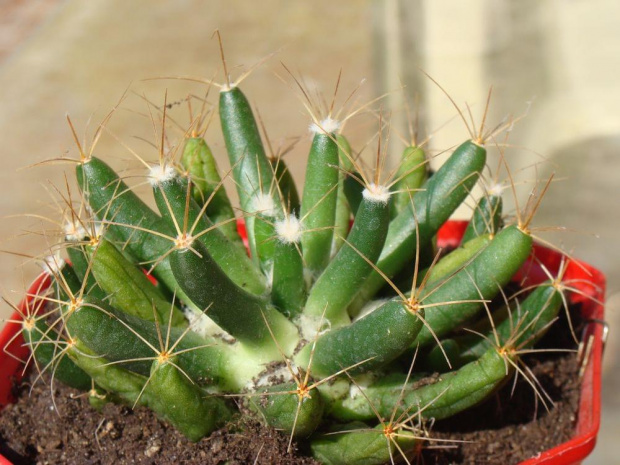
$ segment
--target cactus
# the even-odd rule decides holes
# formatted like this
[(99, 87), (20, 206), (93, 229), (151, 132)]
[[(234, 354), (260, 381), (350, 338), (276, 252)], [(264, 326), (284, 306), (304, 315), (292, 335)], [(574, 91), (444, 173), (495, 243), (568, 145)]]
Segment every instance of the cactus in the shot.
[[(395, 175), (382, 181), (383, 151), (379, 145), (375, 172), (369, 172), (353, 155), (336, 115), (306, 101), (312, 117), (312, 141), (303, 189), (297, 190), (282, 157), (268, 158), (250, 104), (237, 83), (225, 82), (219, 94), (219, 116), (231, 167), (230, 173), (219, 172), (214, 155), (204, 139), (203, 117), (194, 120), (175, 150), (165, 151), (167, 104), (162, 105), (158, 163), (145, 163), (157, 210), (151, 209), (99, 156), (81, 146), (75, 173), (83, 204), (77, 209), (70, 204), (61, 247), (69, 260), (49, 258), (46, 269), (54, 280), (44, 317), (27, 316), (22, 328), (40, 371), (52, 370), (56, 379), (96, 395), (95, 406), (108, 400), (146, 406), (193, 441), (203, 438), (236, 414), (234, 397), (261, 420), (306, 444), (316, 459), (329, 464), (380, 464), (419, 449), (426, 439), (425, 421), (448, 417), (484, 401), (516, 372), (527, 375), (520, 367), (520, 353), (531, 348), (558, 315), (566, 288), (559, 275), (521, 298), (506, 299), (505, 309), (491, 311), (487, 303), (496, 298), (530, 256), (533, 240), (529, 226), (537, 203), (532, 201), (514, 224), (503, 225), (501, 191), (495, 188), (478, 202), (460, 248), (437, 257), (433, 238), (478, 182), (486, 163), (486, 143), (495, 133), (484, 126), (452, 151), (446, 162), (430, 177), (424, 147), (414, 143), (406, 148)], [(243, 247), (235, 213), (222, 182), (231, 176), (236, 184), (249, 252)], [(412, 380), (422, 374), (418, 368), (443, 373), (435, 382), (418, 387)], [(454, 332), (478, 318), (487, 322), (468, 335)], [(432, 265), (422, 268), (423, 257), (431, 257)], [(397, 276), (405, 276), (404, 285), (396, 285)]]

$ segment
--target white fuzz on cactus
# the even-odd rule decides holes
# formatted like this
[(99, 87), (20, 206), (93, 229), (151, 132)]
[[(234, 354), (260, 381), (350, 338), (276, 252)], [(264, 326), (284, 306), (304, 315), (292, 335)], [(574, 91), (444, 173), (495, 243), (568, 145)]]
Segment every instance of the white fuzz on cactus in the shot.
[(52, 276), (58, 276), (65, 264), (65, 260), (61, 258), (60, 253), (55, 253), (57, 254), (50, 255), (44, 258), (42, 265), (44, 272)]
[(176, 176), (176, 171), (173, 166), (167, 165), (162, 165), (158, 164), (150, 168), (148, 178), (151, 185), (154, 186), (168, 181), (172, 179)]
[(302, 232), (302, 226), (300, 222), (295, 215), (287, 215), (284, 219), (275, 223), (275, 229), (279, 240), (285, 243), (297, 243), (300, 241)]
[(319, 134), (331, 134), (336, 133), (339, 129), (341, 125), (340, 121), (335, 120), (330, 117), (328, 117), (318, 123), (314, 122), (310, 125), (309, 129), (312, 133)]
[(374, 183), (370, 183), (367, 188), (363, 190), (362, 194), (364, 198), (370, 201), (377, 202), (383, 204), (387, 204), (391, 195), (388, 187), (381, 185), (377, 185)]
[(67, 221), (63, 226), (63, 230), (66, 240), (72, 242), (76, 242), (84, 240), (88, 235), (86, 230), (83, 226), (79, 221)]
[(276, 216), (277, 209), (274, 201), (271, 195), (263, 193), (259, 193), (254, 196), (252, 203), (254, 213), (259, 213), (265, 216), (272, 217)]

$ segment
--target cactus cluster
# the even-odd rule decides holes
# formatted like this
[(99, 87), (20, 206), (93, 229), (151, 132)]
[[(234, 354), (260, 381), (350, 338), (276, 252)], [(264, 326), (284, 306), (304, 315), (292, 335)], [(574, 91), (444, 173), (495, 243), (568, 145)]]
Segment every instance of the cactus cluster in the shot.
[[(482, 402), (517, 372), (528, 375), (520, 366), (520, 354), (530, 348), (555, 319), (561, 307), (564, 287), (559, 276), (515, 298), (505, 294), (505, 304), (492, 306), (531, 253), (533, 240), (529, 227), (536, 200), (512, 222), (503, 223), (501, 189), (489, 185), (475, 207), (461, 245), (446, 254), (436, 250), (436, 235), (458, 206), (469, 198), (486, 165), (485, 143), (496, 133), (484, 126), (450, 153), (447, 161), (431, 175), (423, 143), (406, 147), (397, 169), (383, 181), (381, 147), (374, 172), (365, 168), (351, 149), (334, 114), (312, 107), (312, 140), (303, 189), (299, 194), (282, 157), (268, 157), (251, 106), (238, 85), (228, 82), (220, 88), (218, 111), (231, 169), (222, 174), (204, 137), (205, 115), (193, 118), (182, 139), (166, 149), (167, 104), (150, 108), (161, 121), (158, 163), (143, 161), (158, 211), (152, 209), (93, 150), (77, 143), (80, 154), (75, 169), (81, 204), (68, 200), (60, 257), (47, 258), (46, 269), (53, 281), (43, 314), (25, 315), (22, 332), (33, 353), (38, 370), (52, 372), (55, 379), (86, 392), (95, 408), (109, 401), (147, 407), (194, 442), (202, 439), (241, 410), (297, 439), (322, 464), (378, 464), (406, 457), (429, 440), (426, 421), (446, 418)], [(240, 205), (234, 209), (222, 184), (229, 177), (235, 182)], [(431, 382), (417, 383), (427, 373), (442, 373)], [(95, 143), (104, 130), (105, 120), (94, 137)]]

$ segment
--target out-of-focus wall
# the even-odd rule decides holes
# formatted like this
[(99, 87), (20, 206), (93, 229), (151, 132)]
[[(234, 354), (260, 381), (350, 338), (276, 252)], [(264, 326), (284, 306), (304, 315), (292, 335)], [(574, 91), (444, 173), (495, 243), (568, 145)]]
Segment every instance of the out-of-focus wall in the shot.
[[(554, 171), (555, 179), (537, 215), (535, 226), (566, 226), (567, 231), (540, 232), (541, 236), (602, 269), (608, 277), (607, 319), (612, 324), (605, 363), (603, 421), (597, 449), (587, 463), (596, 464), (618, 463), (614, 439), (620, 429), (620, 359), (620, 339), (615, 334), (620, 324), (620, 209), (617, 202), (620, 196), (620, 30), (618, 23), (620, 4), (614, 0), (421, 0), (407, 1), (389, 0), (376, 3), (383, 15), (380, 23), (392, 25), (381, 37), (388, 38), (397, 30), (400, 38), (398, 47), (385, 40), (383, 45), (391, 54), (391, 73), (380, 73), (378, 82), (384, 89), (398, 85), (398, 77), (404, 75), (408, 93), (419, 92), (424, 103), (423, 120), (429, 132), (445, 124), (431, 143), (432, 148), (441, 149), (459, 143), (468, 136), (463, 123), (454, 117), (456, 111), (444, 94), (428, 79), (420, 79), (420, 67), (442, 85), (463, 109), (468, 101), (478, 122), (490, 87), (494, 89), (488, 121), (492, 126), (508, 115), (527, 115), (512, 129), (508, 142), (516, 147), (506, 148), (506, 157), (514, 172), (538, 162), (538, 167), (520, 174), (522, 180), (545, 179)], [(531, 187), (521, 190), (519, 196), (522, 206)], [(458, 213), (466, 217), (471, 211), (463, 207)]]
[[(137, 137), (153, 142), (154, 138), (146, 104), (133, 93), (143, 94), (161, 106), (167, 88), (170, 102), (182, 99), (189, 93), (203, 95), (207, 86), (176, 80), (141, 82), (145, 78), (176, 75), (192, 75), (222, 81), (223, 75), (217, 40), (211, 36), (216, 29), (221, 30), (228, 64), (234, 77), (273, 52), (278, 52), (256, 70), (243, 84), (243, 89), (260, 113), (276, 148), (283, 137), (300, 137), (295, 151), (286, 157), (297, 179), (303, 176), (303, 161), (309, 145), (309, 118), (298, 99), (300, 92), (289, 87), (291, 81), (279, 61), (286, 63), (294, 73), (303, 73), (309, 86), (330, 96), (342, 68), (341, 93), (343, 97), (365, 78), (369, 80), (358, 93), (359, 99), (368, 100), (373, 93), (371, 57), (370, 13), (366, 3), (354, 1), (281, 2), (273, 0), (254, 2), (234, 0), (204, 2), (188, 0), (165, 2), (111, 0), (82, 2), (62, 1), (21, 38), (10, 37), (11, 46), (0, 59), (0, 161), (0, 249), (41, 255), (50, 245), (48, 237), (24, 233), (31, 230), (58, 229), (58, 225), (30, 218), (6, 218), (25, 213), (45, 214), (60, 222), (60, 217), (50, 200), (50, 191), (63, 184), (62, 169), (72, 170), (71, 164), (20, 169), (36, 163), (65, 155), (78, 157), (65, 117), (69, 113), (81, 137), (88, 119), (92, 116), (89, 134), (130, 85), (127, 98), (108, 125), (111, 132), (147, 159), (156, 160), (157, 152)], [(31, 264), (21, 269), (24, 258), (2, 253), (0, 272), (0, 288), (9, 301), (18, 302), (26, 282), (31, 280), (39, 268)], [(116, 167), (125, 170), (140, 165), (106, 132), (96, 150)], [(226, 168), (226, 157), (217, 117), (206, 136)], [(185, 107), (178, 104), (171, 113), (184, 122), (188, 119)], [(28, 16), (31, 11), (12, 10), (13, 22), (26, 21), (18, 15)], [(356, 146), (365, 143), (365, 135), (352, 133)], [(217, 90), (212, 90), (209, 100), (217, 105)], [(2, 303), (1, 314), (7, 315), (10, 308)], [(128, 174), (144, 175), (143, 171), (124, 171)], [(287, 77), (288, 85), (281, 82), (278, 76)], [(171, 139), (179, 136), (171, 128)], [(12, 28), (15, 34), (22, 32), (19, 28)]]
[[(478, 124), (490, 88), (494, 87), (487, 125), (492, 126), (510, 115), (526, 117), (514, 126), (509, 141), (526, 149), (508, 151), (509, 161), (517, 167), (554, 157), (563, 164), (562, 154), (570, 146), (589, 139), (613, 139), (620, 131), (620, 88), (617, 77), (620, 73), (620, 33), (615, 19), (620, 11), (620, 4), (612, 0), (585, 1), (537, 0), (475, 0), (464, 2), (445, 0), (388, 1), (375, 3), (384, 7), (378, 9), (385, 17), (374, 24), (389, 29), (383, 36), (384, 57), (394, 53), (398, 57), (384, 61), (390, 69), (388, 75), (379, 71), (381, 89), (396, 88), (403, 76), (407, 94), (420, 94), (424, 102), (423, 121), (429, 134), (436, 130), (437, 148), (444, 148), (461, 142), (468, 134), (450, 102), (437, 86), (418, 70), (424, 70), (450, 94), (466, 115), (465, 104), (469, 104)], [(392, 44), (393, 30), (398, 30), (398, 49)], [(570, 175), (563, 166), (558, 166), (558, 176)], [(541, 176), (553, 169), (550, 163)], [(588, 162), (597, 163), (590, 152)]]

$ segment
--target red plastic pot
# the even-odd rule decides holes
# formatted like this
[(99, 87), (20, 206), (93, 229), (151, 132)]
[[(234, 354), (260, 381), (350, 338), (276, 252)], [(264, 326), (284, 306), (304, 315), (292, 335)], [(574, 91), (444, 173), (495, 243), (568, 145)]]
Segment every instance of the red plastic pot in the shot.
[[(574, 434), (571, 440), (521, 463), (521, 465), (568, 465), (579, 464), (594, 448), (600, 424), (601, 392), (601, 370), (606, 328), (604, 321), (604, 308), (602, 304), (605, 293), (605, 277), (600, 271), (584, 263), (572, 261), (568, 266), (565, 276), (565, 280), (574, 280), (572, 284), (586, 295), (570, 294), (571, 303), (580, 303), (582, 315), (588, 323), (582, 337), (587, 359), (582, 379), (578, 416)], [(11, 393), (13, 385), (21, 379), (24, 365), (17, 359), (25, 360), (29, 353), (20, 334), (20, 326), (16, 324), (7, 324), (0, 334), (0, 346), (6, 349), (0, 353), (0, 409), (14, 400)], [(539, 283), (547, 279), (539, 263), (543, 264), (552, 274), (558, 271), (563, 255), (543, 246), (535, 245), (534, 254), (538, 261), (531, 259), (522, 268), (516, 279), (524, 280), (526, 285)], [(466, 222), (450, 221), (440, 230), (438, 238), (439, 247), (458, 246), (466, 226)], [(38, 277), (27, 292), (26, 296), (19, 306), (21, 312), (25, 312), (28, 307), (40, 305), (42, 301), (34, 298), (50, 285), (49, 277), (45, 274)], [(11, 465), (10, 461), (0, 455), (0, 465)], [(16, 311), (11, 320), (20, 320), (20, 316)]]

